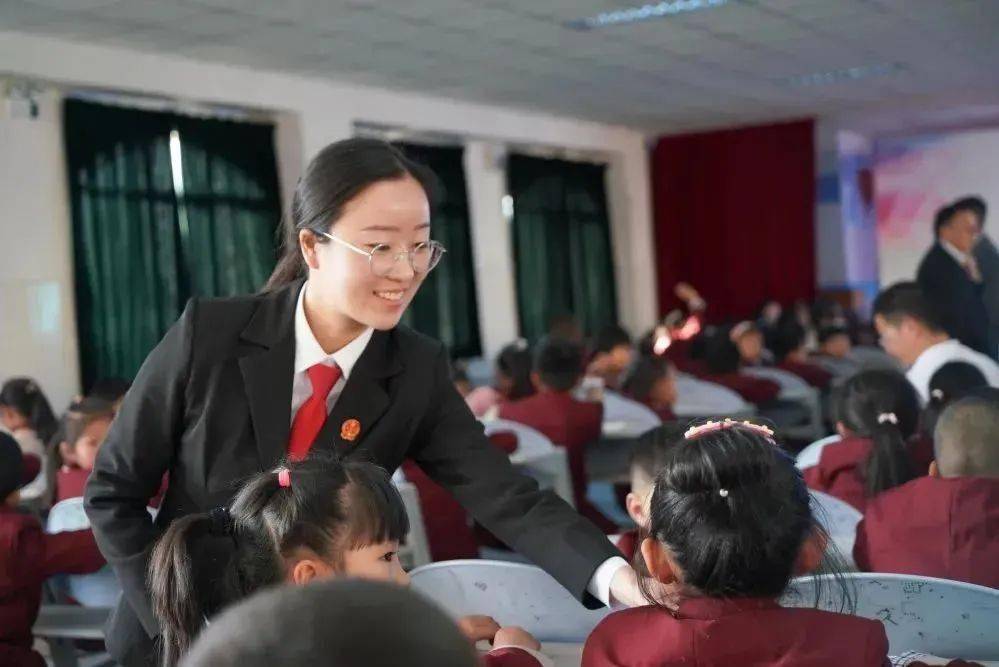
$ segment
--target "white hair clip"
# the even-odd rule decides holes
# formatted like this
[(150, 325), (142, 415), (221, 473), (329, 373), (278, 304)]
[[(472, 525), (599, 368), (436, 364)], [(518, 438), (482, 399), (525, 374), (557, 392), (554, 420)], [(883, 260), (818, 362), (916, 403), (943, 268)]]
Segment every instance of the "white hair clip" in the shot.
[(887, 412), (879, 415), (877, 419), (879, 425), (881, 425), (889, 423), (893, 425), (898, 425), (898, 419), (895, 413)]
[(728, 489), (724, 488), (720, 488), (719, 490), (719, 494), (722, 498), (726, 498), (730, 495)]
[(939, 401), (943, 401), (945, 397), (943, 390), (939, 389), (933, 389), (931, 392), (931, 397)]

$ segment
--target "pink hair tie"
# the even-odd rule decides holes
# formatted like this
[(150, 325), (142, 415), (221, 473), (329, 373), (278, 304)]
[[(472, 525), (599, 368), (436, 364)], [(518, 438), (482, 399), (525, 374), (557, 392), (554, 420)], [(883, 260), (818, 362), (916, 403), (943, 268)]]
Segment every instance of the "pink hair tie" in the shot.
[(289, 488), (291, 485), (290, 474), (290, 470), (286, 468), (283, 468), (277, 471), (277, 476), (280, 487), (285, 488)]

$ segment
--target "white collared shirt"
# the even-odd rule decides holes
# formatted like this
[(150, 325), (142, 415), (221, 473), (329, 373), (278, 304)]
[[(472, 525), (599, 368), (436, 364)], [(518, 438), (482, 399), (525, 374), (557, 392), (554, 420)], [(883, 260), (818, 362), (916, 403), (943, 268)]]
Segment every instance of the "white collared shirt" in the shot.
[(938, 242), (945, 251), (962, 267), (966, 267), (971, 259), (972, 259), (970, 255), (964, 253), (948, 242), (943, 240), (938, 240)]
[(999, 387), (999, 365), (989, 357), (966, 346), (955, 339), (947, 339), (928, 348), (920, 355), (907, 372), (906, 376), (916, 389), (924, 405), (929, 399), (929, 384), (934, 374), (946, 363), (958, 361), (968, 363), (978, 368), (992, 387)]
[[(292, 423), (298, 410), (313, 393), (311, 383), (306, 372), (308, 368), (318, 363), (331, 366), (335, 364), (341, 368), (342, 376), (331, 390), (327, 400), (327, 413), (331, 410), (340, 395), (354, 367), (370, 341), (374, 330), (369, 328), (341, 349), (331, 354), (327, 354), (317, 341), (304, 313), (304, 296), (308, 283), (306, 283), (299, 294), (295, 316), (295, 353), (291, 411)], [(606, 605), (610, 606), (610, 587), (613, 577), (620, 568), (629, 566), (626, 560), (620, 557), (612, 557), (603, 562), (596, 570), (587, 587), (590, 593)]]
[(291, 411), (292, 423), (299, 408), (311, 397), (313, 390), (306, 371), (313, 365), (322, 364), (329, 366), (339, 366), (342, 375), (332, 389), (327, 399), (327, 413), (331, 410), (342, 391), (354, 367), (370, 341), (374, 330), (370, 327), (341, 349), (328, 355), (317, 341), (304, 313), (304, 296), (307, 282), (299, 293), (295, 316), (295, 353)]

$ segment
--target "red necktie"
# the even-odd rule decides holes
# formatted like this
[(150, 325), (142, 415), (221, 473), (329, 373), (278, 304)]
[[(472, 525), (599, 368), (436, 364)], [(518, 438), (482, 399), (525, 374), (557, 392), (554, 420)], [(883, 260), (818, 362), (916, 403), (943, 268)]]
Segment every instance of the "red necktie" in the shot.
[(312, 395), (299, 409), (293, 420), (288, 447), (288, 455), (291, 460), (301, 460), (308, 454), (327, 417), (326, 403), (330, 392), (342, 375), (341, 369), (335, 365), (316, 364), (306, 370), (313, 389)]

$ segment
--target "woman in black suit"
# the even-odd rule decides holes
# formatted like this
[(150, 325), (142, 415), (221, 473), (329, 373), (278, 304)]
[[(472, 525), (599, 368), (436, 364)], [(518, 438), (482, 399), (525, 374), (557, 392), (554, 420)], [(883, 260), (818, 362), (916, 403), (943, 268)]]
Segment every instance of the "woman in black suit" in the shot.
[[(146, 569), (151, 546), (166, 524), (179, 516), (228, 503), (240, 479), (275, 466), (285, 455), (304, 456), (312, 447), (373, 461), (392, 471), (408, 456), (454, 495), (487, 529), (541, 566), (581, 600), (593, 604), (612, 596), (627, 603), (639, 600), (636, 578), (604, 535), (554, 495), (514, 471), (504, 453), (491, 446), (451, 382), (446, 351), (442, 344), (397, 324), (403, 312), (444, 251), (429, 235), (431, 175), (383, 141), (353, 139), (329, 145), (311, 162), (296, 189), (291, 220), (287, 221), (284, 254), (262, 295), (222, 299), (194, 299), (144, 363), (100, 453), (86, 491), (86, 506), (99, 546), (120, 579), (125, 594), (111, 621), (107, 645), (124, 665), (150, 664), (158, 630), (146, 590)], [(206, 536), (198, 546), (204, 558), (225, 566), (227, 540)], [(147, 501), (158, 491), (165, 472), (170, 483), (155, 523), (146, 512)]]

